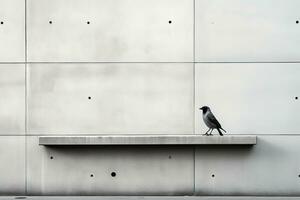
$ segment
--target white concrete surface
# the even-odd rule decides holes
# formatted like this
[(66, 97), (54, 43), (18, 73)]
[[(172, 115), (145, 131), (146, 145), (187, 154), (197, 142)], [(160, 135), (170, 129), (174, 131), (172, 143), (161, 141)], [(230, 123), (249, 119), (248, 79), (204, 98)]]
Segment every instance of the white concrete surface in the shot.
[[(88, 62), (193, 62), (193, 0), (109, 0), (111, 1), (97, 0), (28, 0), (28, 60), (31, 62)], [(52, 20), (52, 24), (48, 23)], [(90, 24), (86, 24), (89, 20)]]
[(220, 146), (207, 148), (197, 147), (195, 154), (195, 195), (226, 195), (230, 196), (239, 195), (290, 196), (300, 196), (300, 172), (299, 168), (300, 160), (299, 156), (300, 151), (299, 146), (300, 140), (300, 136), (278, 136), (274, 135), (270, 136), (258, 136), (257, 144), (250, 148), (246, 147)]
[(0, 9), (0, 62), (25, 62), (25, 0), (1, 0), (0, 3), (1, 4)]
[(0, 135), (25, 135), (25, 64), (0, 64), (0, 97), (1, 95), (0, 102)]
[(300, 91), (298, 86), (300, 86), (300, 64), (296, 63), (202, 63), (196, 64), (195, 83), (195, 132), (198, 134), (206, 132), (207, 128), (202, 119), (202, 114), (198, 108), (207, 105), (211, 107), (212, 111), (223, 127), (229, 134), (300, 134), (300, 128), (299, 124), (300, 114)]
[(0, 136), (0, 195), (25, 195), (25, 186), (26, 174), (25, 159), (26, 155), (25, 148), (25, 136)]
[(189, 134), (193, 133), (193, 65), (185, 63), (162, 63), (158, 64), (150, 63), (135, 63), (109, 64), (104, 64), (29, 64), (28, 69), (28, 132), (31, 134), (96, 134), (105, 133), (118, 134), (123, 133), (134, 134), (138, 133), (159, 134)]
[(148, 147), (144, 146), (134, 147), (91, 146), (87, 147), (82, 146), (56, 147), (47, 147), (39, 145), (38, 136), (27, 136), (27, 194), (30, 195), (192, 195), (194, 188), (194, 148), (182, 146), (174, 146)]
[(300, 61), (300, 53), (299, 49), (300, 41), (298, 35), (300, 34), (298, 9), (300, 6), (300, 1), (296, 0), (203, 0), (195, 0), (195, 24), (196, 28), (195, 37), (195, 60), (198, 62), (291, 62)]
[[(196, 199), (298, 199), (285, 197), (300, 195), (299, 126), (300, 101), (299, 80), (300, 36), (299, 0), (0, 0), (0, 195), (180, 195), (171, 197), (59, 197), (27, 197), (33, 199)], [(254, 146), (157, 146), (76, 146), (52, 147), (39, 145), (38, 136), (117, 134), (203, 134), (206, 130), (197, 108), (205, 104), (209, 105), (229, 135), (240, 134), (258, 135), (258, 143)], [(268, 195), (271, 197), (197, 197), (192, 195)], [(0, 196), (1, 200), (14, 197)], [(286, 196), (276, 198), (271, 195)], [(223, 62), (236, 62), (227, 65)]]

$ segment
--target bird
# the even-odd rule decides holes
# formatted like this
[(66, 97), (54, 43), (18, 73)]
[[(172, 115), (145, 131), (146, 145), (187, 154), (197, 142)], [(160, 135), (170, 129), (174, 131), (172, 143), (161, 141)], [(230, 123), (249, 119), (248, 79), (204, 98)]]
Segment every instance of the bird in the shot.
[[(201, 110), (202, 110), (202, 114), (204, 122), (209, 129), (208, 130), (204, 135), (212, 135), (213, 130), (215, 129), (219, 132), (220, 136), (223, 136), (223, 133), (220, 131), (223, 130), (226, 134), (226, 132), (222, 127), (221, 125), (213, 114), (208, 106), (204, 106), (198, 109)], [(211, 130), (210, 134), (207, 133)]]

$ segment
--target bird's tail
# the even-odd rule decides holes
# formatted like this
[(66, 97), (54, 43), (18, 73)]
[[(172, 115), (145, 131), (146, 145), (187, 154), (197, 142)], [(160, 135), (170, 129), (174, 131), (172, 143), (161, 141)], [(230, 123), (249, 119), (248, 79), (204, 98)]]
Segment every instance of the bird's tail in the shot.
[[(223, 136), (223, 134), (218, 127), (217, 130), (219, 132), (220, 136)], [(223, 130), (222, 127), (221, 129)]]
[(224, 131), (226, 134), (226, 131), (221, 127), (220, 129)]

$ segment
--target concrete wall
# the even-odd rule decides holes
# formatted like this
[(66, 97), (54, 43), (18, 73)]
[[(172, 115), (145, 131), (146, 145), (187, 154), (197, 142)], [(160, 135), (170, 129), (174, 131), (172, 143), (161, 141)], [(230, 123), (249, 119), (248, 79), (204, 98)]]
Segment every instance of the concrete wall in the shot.
[[(300, 50), (300, 18), (298, 10), (300, 1), (296, 0), (0, 0), (0, 195), (296, 195), (300, 195), (300, 141), (299, 137), (300, 107), (299, 103), (300, 91)], [(252, 147), (234, 146), (205, 146), (189, 147), (185, 146), (119, 147), (47, 147), (38, 145), (38, 135), (148, 134), (203, 134), (206, 130), (197, 107), (208, 104), (229, 134), (258, 134), (258, 144)]]

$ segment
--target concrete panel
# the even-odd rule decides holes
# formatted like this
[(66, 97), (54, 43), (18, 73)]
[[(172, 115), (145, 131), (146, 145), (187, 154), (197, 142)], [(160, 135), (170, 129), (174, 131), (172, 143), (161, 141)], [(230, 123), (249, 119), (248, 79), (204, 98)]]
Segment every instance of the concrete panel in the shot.
[(0, 101), (0, 135), (7, 135), (24, 134), (25, 132), (25, 65), (21, 64), (0, 64), (0, 92), (1, 96)]
[(28, 123), (29, 132), (35, 134), (57, 134), (122, 133), (154, 133), (187, 134), (193, 132), (193, 64), (46, 64), (33, 64), (28, 66), (29, 81), (28, 98)]
[(24, 136), (0, 136), (0, 164), (1, 162), (0, 169), (0, 195), (24, 195), (25, 191), (25, 140)]
[(223, 146), (215, 146), (210, 148), (204, 147), (199, 147), (196, 149), (195, 168), (195, 177), (196, 195), (269, 195), (292, 196), (300, 195), (300, 169), (300, 160), (299, 156), (300, 150), (299, 146), (300, 140), (300, 136), (258, 136), (257, 145), (251, 147)]
[(300, 21), (298, 8), (300, 7), (300, 1), (296, 0), (196, 0), (196, 43), (196, 61), (201, 62), (253, 62), (270, 61), (274, 62), (281, 61), (300, 61), (300, 52), (298, 48), (300, 44), (299, 34), (300, 34)]
[(100, 135), (96, 136), (39, 136), (39, 145), (256, 145), (256, 136), (240, 136), (212, 137), (208, 137), (200, 135)]
[(143, 61), (193, 61), (193, 0), (95, 0), (28, 0), (28, 60), (31, 61), (63, 62), (110, 61), (122, 62)]
[(80, 146), (56, 147), (50, 147), (40, 146), (38, 140), (38, 136), (27, 136), (27, 143), (28, 163), (27, 170), (28, 195), (128, 195), (191, 195), (194, 187), (194, 152), (193, 148), (183, 147), (141, 147), (101, 147), (97, 146), (91, 147)]
[(25, 62), (25, 0), (0, 0), (0, 45), (0, 62)]
[(226, 131), (230, 134), (298, 134), (300, 130), (299, 124), (300, 120), (300, 102), (299, 98), (300, 90), (298, 86), (300, 86), (300, 64), (222, 64), (196, 64), (196, 96), (195, 121), (196, 133), (205, 133), (207, 128), (203, 122), (202, 114), (198, 108), (204, 105), (210, 106), (213, 112)]

